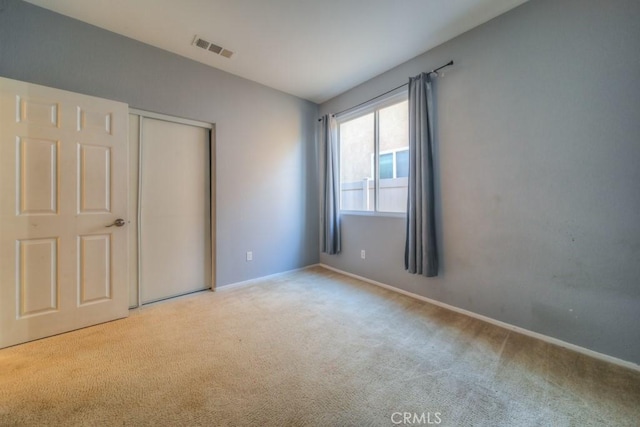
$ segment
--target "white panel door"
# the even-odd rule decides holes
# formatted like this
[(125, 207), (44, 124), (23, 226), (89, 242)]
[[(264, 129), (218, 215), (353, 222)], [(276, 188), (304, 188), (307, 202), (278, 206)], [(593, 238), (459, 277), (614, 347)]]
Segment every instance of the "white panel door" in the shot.
[(210, 193), (209, 142), (209, 130), (199, 127), (148, 118), (142, 118), (140, 202), (140, 272), (141, 302), (145, 303), (206, 289), (211, 287)]
[(128, 316), (128, 227), (108, 226), (118, 218), (126, 219), (128, 211), (128, 159), (127, 142), (128, 106), (124, 104), (0, 77), (0, 348)]

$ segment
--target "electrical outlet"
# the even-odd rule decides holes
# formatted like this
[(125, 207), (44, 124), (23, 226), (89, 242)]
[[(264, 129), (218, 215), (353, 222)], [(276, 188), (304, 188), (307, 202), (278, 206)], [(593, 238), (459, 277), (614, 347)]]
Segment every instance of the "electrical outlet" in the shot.
[(246, 251), (246, 261), (252, 261), (253, 259), (253, 255), (252, 251), (248, 251), (247, 253)]
[(364, 249), (362, 250), (361, 251), (361, 259), (365, 259), (366, 257), (366, 253)]

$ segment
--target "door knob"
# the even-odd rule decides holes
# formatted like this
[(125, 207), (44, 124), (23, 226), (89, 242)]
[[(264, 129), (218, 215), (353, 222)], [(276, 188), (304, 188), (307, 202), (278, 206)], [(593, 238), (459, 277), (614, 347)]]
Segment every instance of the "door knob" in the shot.
[(126, 221), (124, 219), (118, 218), (112, 224), (105, 226), (108, 227), (113, 227), (111, 226), (121, 227), (125, 225), (126, 223)]

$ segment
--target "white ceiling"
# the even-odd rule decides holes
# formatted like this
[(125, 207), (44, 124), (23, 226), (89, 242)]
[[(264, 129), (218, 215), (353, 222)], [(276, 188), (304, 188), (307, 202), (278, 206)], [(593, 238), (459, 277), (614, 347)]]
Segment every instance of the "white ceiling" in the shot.
[[(34, 4), (120, 34), (317, 103), (323, 102), (521, 4), (527, 0), (26, 0)], [(196, 35), (236, 53), (230, 60), (191, 45)]]

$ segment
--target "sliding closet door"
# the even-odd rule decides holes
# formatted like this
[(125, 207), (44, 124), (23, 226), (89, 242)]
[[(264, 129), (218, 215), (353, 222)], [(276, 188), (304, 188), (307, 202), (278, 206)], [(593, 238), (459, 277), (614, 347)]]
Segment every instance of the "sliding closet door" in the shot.
[(140, 173), (140, 267), (140, 288), (141, 302), (146, 303), (209, 288), (211, 287), (210, 192), (210, 141), (208, 129), (149, 118), (142, 118)]

